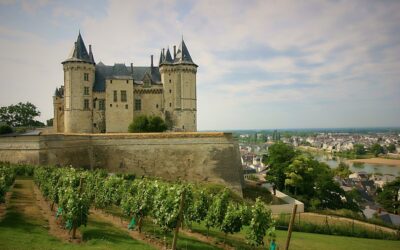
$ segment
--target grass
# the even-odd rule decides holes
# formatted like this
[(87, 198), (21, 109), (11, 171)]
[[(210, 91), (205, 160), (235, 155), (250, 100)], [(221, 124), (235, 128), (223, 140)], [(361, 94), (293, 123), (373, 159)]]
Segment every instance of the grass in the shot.
[[(153, 222), (150, 218), (146, 218), (143, 224), (142, 232), (148, 235), (159, 240), (159, 241), (163, 241), (165, 235), (168, 246), (171, 246), (172, 240), (174, 235), (170, 232), (166, 234), (156, 225)], [(180, 233), (178, 237), (177, 248), (180, 249), (192, 249), (194, 250), (199, 249), (211, 250), (216, 249), (220, 249), (209, 244), (206, 244), (193, 238), (185, 236), (184, 234)], [(122, 213), (121, 209), (115, 206), (105, 209), (106, 212), (115, 216), (120, 217), (126, 220), (130, 219)]]
[(39, 209), (35, 204), (32, 191), (33, 182), (30, 180), (17, 180), (13, 190), (13, 194), (8, 207), (6, 216), (0, 223), (0, 249), (4, 250), (9, 249), (17, 250), (21, 249), (83, 249), (138, 249), (149, 250), (153, 248), (141, 242), (131, 238), (128, 233), (114, 227), (110, 224), (104, 222), (93, 216), (89, 216), (88, 227), (81, 227), (80, 230), (82, 232), (83, 242), (79, 244), (70, 243), (62, 241), (49, 234), (47, 221), (42, 217)]
[[(303, 250), (321, 250), (319, 249), (330, 250), (350, 249), (377, 250), (381, 249), (383, 250), (400, 249), (400, 241), (380, 240), (359, 238), (340, 236), (336, 236), (315, 234), (298, 232), (293, 232), (291, 239), (290, 249)], [(267, 249), (264, 247), (253, 248), (246, 243), (245, 236), (247, 228), (245, 228), (239, 233), (227, 236), (227, 241), (230, 245), (235, 246), (236, 249), (245, 250), (256, 250)], [(284, 249), (287, 236), (287, 231), (276, 230), (277, 242), (280, 249)], [(192, 227), (193, 231), (207, 235), (207, 230), (202, 224), (193, 224)], [(224, 239), (224, 234), (214, 229), (210, 229), (209, 235), (221, 241)], [(264, 242), (267, 242), (266, 237)]]
[[(193, 238), (185, 236), (181, 232), (178, 237), (177, 248), (180, 249), (201, 250), (210, 250), (221, 249), (214, 246), (199, 241)], [(154, 225), (151, 221), (147, 220), (146, 220), (143, 226), (143, 232), (151, 235), (161, 240), (163, 240), (165, 235), (168, 246), (169, 247), (171, 247), (172, 240), (174, 235), (170, 232), (166, 234), (156, 225)]]

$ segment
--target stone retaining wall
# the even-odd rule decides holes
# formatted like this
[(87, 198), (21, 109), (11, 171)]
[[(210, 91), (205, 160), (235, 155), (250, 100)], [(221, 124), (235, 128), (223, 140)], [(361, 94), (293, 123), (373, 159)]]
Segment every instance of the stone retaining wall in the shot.
[(211, 182), (226, 185), (241, 194), (243, 179), (238, 145), (233, 139), (231, 133), (151, 133), (147, 134), (47, 134), (32, 136), (0, 137), (0, 161), (7, 161), (15, 163), (25, 163), (47, 165), (57, 165), (64, 166), (69, 165), (91, 169), (100, 168), (106, 168), (109, 172), (133, 173), (139, 176), (143, 175), (156, 176), (171, 180), (182, 179), (197, 182)]

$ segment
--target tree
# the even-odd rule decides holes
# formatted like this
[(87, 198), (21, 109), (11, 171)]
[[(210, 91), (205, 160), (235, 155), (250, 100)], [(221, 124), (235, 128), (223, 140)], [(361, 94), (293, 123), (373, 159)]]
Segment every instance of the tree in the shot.
[(310, 157), (304, 155), (296, 156), (293, 161), (285, 170), (286, 179), (285, 180), (285, 185), (294, 188), (294, 195), (301, 194), (308, 194), (313, 192), (313, 188), (315, 179), (318, 171), (319, 162)]
[(40, 111), (38, 110), (36, 106), (29, 102), (25, 103), (20, 102), (17, 104), (8, 106), (0, 107), (0, 121), (5, 123), (13, 127), (28, 126), (41, 126), (44, 124), (34, 119), (34, 118), (40, 115)]
[(53, 126), (53, 118), (46, 120), (46, 125), (49, 126)]
[(268, 158), (267, 163), (270, 167), (270, 169), (266, 176), (266, 180), (277, 185), (278, 189), (282, 190), (284, 187), (286, 177), (285, 170), (289, 165), (293, 159), (296, 155), (294, 148), (290, 145), (286, 144), (282, 142), (277, 142), (270, 146), (268, 150), (269, 154)]
[(132, 133), (137, 133), (156, 132), (163, 132), (167, 130), (167, 126), (163, 119), (161, 117), (157, 116), (153, 116), (139, 115), (139, 116), (135, 117), (132, 123), (128, 126), (128, 131)]
[(373, 156), (377, 156), (376, 157), (380, 154), (384, 153), (384, 149), (380, 144), (376, 143), (374, 144), (370, 147), (370, 151), (375, 155)]
[(364, 155), (366, 153), (365, 148), (363, 144), (355, 144), (353, 147), (354, 153), (357, 155)]
[(163, 119), (161, 117), (157, 116), (151, 116), (149, 117), (148, 118), (148, 132), (163, 132), (167, 130), (167, 126)]
[(13, 131), (13, 129), (11, 128), (12, 127), (6, 124), (0, 124), (0, 136), (1, 134), (5, 134), (12, 133)]
[(400, 199), (399, 195), (400, 191), (400, 177), (397, 177), (395, 180), (384, 185), (383, 188), (382, 192), (379, 193), (377, 197), (377, 201), (389, 212), (399, 214), (400, 212)]
[(132, 133), (139, 132), (148, 132), (147, 130), (149, 121), (146, 115), (140, 115), (136, 117), (135, 117), (133, 121), (129, 126), (128, 131)]
[(394, 153), (396, 151), (396, 147), (395, 144), (392, 143), (387, 146), (387, 151), (391, 153)]
[(340, 162), (337, 168), (336, 167), (333, 171), (335, 175), (340, 177), (341, 178), (348, 178), (351, 173), (352, 173), (349, 168), (349, 167), (346, 163), (342, 162)]

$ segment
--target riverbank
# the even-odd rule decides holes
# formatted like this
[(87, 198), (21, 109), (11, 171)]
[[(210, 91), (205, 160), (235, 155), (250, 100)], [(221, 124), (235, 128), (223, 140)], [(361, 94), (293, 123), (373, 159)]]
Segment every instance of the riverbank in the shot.
[(396, 159), (378, 158), (370, 158), (366, 159), (354, 159), (348, 160), (348, 162), (357, 163), (363, 163), (378, 164), (387, 165), (400, 166), (400, 159)]

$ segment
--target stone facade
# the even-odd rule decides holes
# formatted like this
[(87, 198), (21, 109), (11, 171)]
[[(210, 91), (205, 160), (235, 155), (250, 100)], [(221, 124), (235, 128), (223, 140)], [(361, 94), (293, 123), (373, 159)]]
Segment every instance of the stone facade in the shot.
[(243, 177), (238, 144), (232, 137), (231, 133), (164, 133), (136, 134), (125, 133), (127, 134), (48, 134), (32, 136), (0, 136), (0, 161), (8, 161), (14, 163), (21, 163), (83, 167), (88, 169), (105, 168), (108, 172), (133, 173), (137, 175), (156, 176), (171, 180), (183, 179), (193, 182), (210, 182), (224, 185), (242, 194)]
[(177, 131), (192, 132), (197, 131), (197, 111), (196, 80), (197, 66), (192, 59), (183, 39), (178, 49), (174, 46), (173, 58), (169, 49), (161, 51), (158, 67), (154, 66), (153, 57), (151, 55), (151, 65), (147, 67), (119, 64), (108, 66), (100, 62), (96, 65), (90, 44), (88, 53), (80, 33), (68, 59), (63, 62), (64, 78), (64, 85), (57, 89), (53, 98), (54, 110), (54, 116), (53, 127), (55, 132), (62, 133), (84, 133), (127, 132), (129, 125), (137, 115), (153, 115), (162, 117), (168, 125), (170, 131)]

